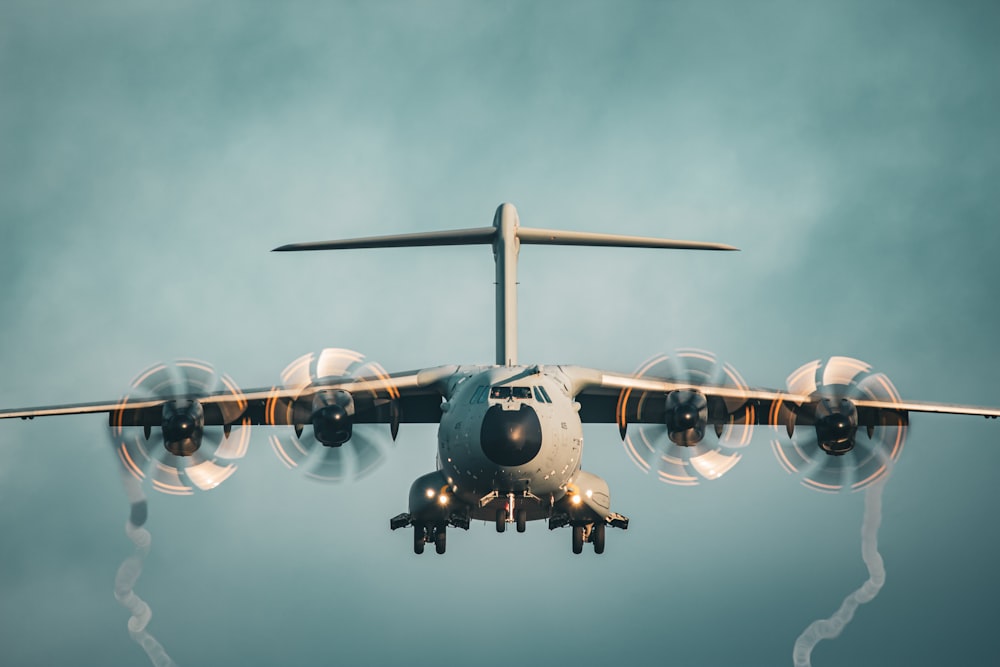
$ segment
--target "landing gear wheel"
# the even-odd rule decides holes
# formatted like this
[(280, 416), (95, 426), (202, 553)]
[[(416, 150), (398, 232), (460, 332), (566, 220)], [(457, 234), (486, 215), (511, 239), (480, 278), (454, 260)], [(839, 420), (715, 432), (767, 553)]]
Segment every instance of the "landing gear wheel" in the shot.
[(572, 526), (572, 550), (574, 554), (578, 554), (582, 553), (584, 540), (584, 526)]
[(602, 521), (594, 524), (591, 540), (592, 540), (594, 547), (595, 554), (600, 554), (604, 553), (605, 547), (605, 530), (606, 524)]
[(446, 528), (442, 526), (435, 529), (434, 536), (435, 549), (437, 554), (444, 554), (446, 549)]
[(496, 530), (499, 534), (505, 532), (506, 524), (506, 511), (502, 508), (496, 510)]
[(419, 555), (424, 552), (425, 540), (425, 528), (421, 525), (414, 525), (414, 538), (413, 549), (415, 554)]
[(516, 530), (520, 533), (524, 533), (526, 529), (527, 513), (526, 509), (517, 509), (516, 516)]

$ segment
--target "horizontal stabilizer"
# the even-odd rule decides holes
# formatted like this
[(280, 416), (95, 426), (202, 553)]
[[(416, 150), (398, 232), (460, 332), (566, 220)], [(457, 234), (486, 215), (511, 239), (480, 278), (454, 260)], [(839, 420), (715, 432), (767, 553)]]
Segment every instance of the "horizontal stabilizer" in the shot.
[[(498, 236), (496, 227), (477, 228), (369, 237), (339, 240), (286, 244), (274, 249), (275, 252), (412, 247), (487, 244), (494, 244)], [(675, 249), (697, 250), (736, 251), (740, 249), (727, 244), (611, 234), (530, 228), (517, 226), (515, 230), (516, 237), (523, 244)]]
[(552, 245), (645, 248), (734, 251), (740, 250), (734, 246), (718, 243), (674, 240), (658, 238), (629, 236), (610, 234), (566, 231), (518, 227), (517, 236), (522, 244), (545, 244)]
[(277, 252), (323, 250), (435, 246), (481, 244), (492, 244), (497, 233), (496, 227), (483, 227), (466, 229), (369, 237), (341, 240), (287, 244), (274, 249)]
[(518, 251), (521, 244), (642, 248), (690, 250), (734, 251), (739, 249), (726, 244), (601, 233), (566, 231), (521, 227), (516, 209), (512, 204), (503, 203), (496, 210), (492, 226), (474, 228), (289, 244), (274, 248), (276, 252), (462, 245), (488, 245), (492, 247), (496, 271), (496, 319), (497, 365), (514, 366), (517, 362), (516, 303), (517, 267)]

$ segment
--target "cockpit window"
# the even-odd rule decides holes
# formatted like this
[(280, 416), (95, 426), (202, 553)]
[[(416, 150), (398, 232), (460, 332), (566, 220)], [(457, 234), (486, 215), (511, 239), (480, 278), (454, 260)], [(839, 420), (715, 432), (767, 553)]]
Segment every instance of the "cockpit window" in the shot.
[(479, 385), (470, 400), (470, 404), (474, 404), (484, 402), (485, 397), (487, 389), (487, 385)]
[(531, 399), (532, 395), (531, 388), (524, 386), (516, 386), (512, 388), (513, 392), (513, 397), (517, 399)]
[(491, 389), (490, 396), (491, 399), (510, 399), (512, 394), (511, 387), (507, 386), (496, 386)]
[(490, 398), (505, 400), (513, 398), (513, 399), (530, 400), (532, 397), (532, 391), (530, 387), (524, 386), (493, 386), (490, 392)]

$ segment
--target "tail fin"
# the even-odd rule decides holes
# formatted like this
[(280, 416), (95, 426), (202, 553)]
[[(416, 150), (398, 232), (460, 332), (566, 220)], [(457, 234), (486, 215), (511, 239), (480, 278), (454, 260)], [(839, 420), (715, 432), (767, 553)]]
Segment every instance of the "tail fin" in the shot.
[(504, 203), (499, 206), (495, 214), (493, 226), (457, 230), (371, 237), (284, 245), (273, 250), (279, 252), (321, 250), (462, 245), (482, 244), (493, 246), (496, 270), (496, 364), (511, 366), (517, 364), (517, 332), (516, 293), (517, 254), (520, 244), (587, 246), (734, 251), (739, 248), (724, 244), (629, 236), (520, 227), (517, 211), (512, 204)]

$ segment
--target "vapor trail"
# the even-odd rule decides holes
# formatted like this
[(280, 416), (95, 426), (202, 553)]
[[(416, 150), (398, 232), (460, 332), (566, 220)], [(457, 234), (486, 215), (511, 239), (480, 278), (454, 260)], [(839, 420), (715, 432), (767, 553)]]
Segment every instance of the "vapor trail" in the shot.
[(141, 574), (144, 560), (149, 553), (151, 542), (150, 532), (141, 526), (146, 522), (147, 512), (146, 500), (138, 481), (123, 471), (123, 478), (127, 495), (131, 504), (130, 516), (125, 527), (126, 534), (136, 547), (134, 553), (123, 561), (116, 574), (114, 592), (116, 600), (130, 611), (131, 616), (128, 622), (128, 631), (133, 640), (140, 645), (147, 654), (154, 667), (177, 667), (163, 647), (146, 629), (152, 615), (149, 605), (136, 595), (133, 590), (136, 582)]
[(862, 557), (868, 569), (869, 578), (860, 587), (845, 598), (840, 607), (831, 617), (814, 621), (798, 637), (793, 648), (793, 662), (796, 667), (811, 667), (811, 652), (822, 639), (831, 639), (837, 637), (852, 619), (858, 606), (875, 598), (885, 582), (885, 570), (883, 560), (878, 551), (877, 540), (882, 511), (881, 501), (884, 479), (867, 488), (865, 494), (865, 507), (861, 533), (862, 541)]

